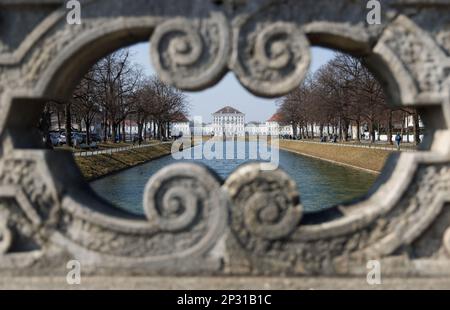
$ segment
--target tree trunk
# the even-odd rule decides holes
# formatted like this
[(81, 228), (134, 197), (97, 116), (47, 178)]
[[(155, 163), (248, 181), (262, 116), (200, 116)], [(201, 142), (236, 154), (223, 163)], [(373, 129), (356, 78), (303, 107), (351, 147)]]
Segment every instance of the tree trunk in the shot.
[(45, 146), (46, 148), (53, 149), (53, 145), (51, 141), (50, 135), (51, 123), (51, 113), (48, 107), (45, 107), (45, 108), (42, 114), (39, 124), (39, 128), (44, 138)]
[(414, 139), (415, 145), (419, 145), (421, 143), (420, 136), (420, 124), (419, 115), (417, 109), (415, 109), (413, 116), (414, 134)]
[(85, 121), (86, 129), (86, 141), (87, 145), (90, 145), (91, 144), (91, 140), (90, 125), (90, 121), (87, 119), (83, 120)]
[(133, 140), (132, 125), (131, 121), (130, 120), (129, 133), (129, 135), (132, 142)]
[(296, 137), (297, 135), (297, 125), (294, 123), (292, 123), (292, 128), (293, 136)]
[(393, 145), (392, 136), (393, 138), (393, 127), (392, 122), (393, 116), (393, 112), (391, 109), (389, 113), (388, 124), (388, 134), (387, 139), (389, 143), (389, 144)]
[(375, 143), (375, 131), (373, 122), (372, 119), (369, 123), (369, 130), (371, 138), (371, 143)]
[(117, 143), (117, 134), (118, 124), (116, 122), (112, 122), (112, 135), (113, 143)]
[(381, 136), (380, 138), (381, 134), (381, 127), (380, 123), (378, 123), (377, 128), (378, 132), (378, 136), (377, 140), (380, 141), (381, 141)]
[[(124, 142), (125, 144), (126, 140), (126, 132), (125, 119), (122, 123), (122, 142)], [(131, 126), (131, 122), (130, 120), (130, 124)]]
[(410, 142), (410, 138), (409, 135), (410, 137), (409, 121), (409, 116), (410, 115), (406, 114), (406, 123), (407, 139), (406, 138), (408, 144)]
[(147, 141), (147, 124), (148, 123), (144, 122), (144, 128), (143, 126), (144, 136), (144, 141)]
[(104, 133), (103, 140), (105, 144), (107, 142), (108, 134), (108, 123), (107, 118), (105, 113), (104, 120), (104, 127), (103, 129)]
[(152, 138), (155, 139), (156, 137), (156, 124), (154, 120), (152, 120), (152, 126), (151, 124), (152, 128)]
[(344, 119), (342, 123), (343, 125), (343, 131), (344, 135), (343, 136), (345, 142), (346, 140), (346, 143), (349, 139), (349, 131), (350, 123), (348, 119)]
[(61, 131), (61, 126), (62, 128), (61, 123), (60, 112), (58, 108), (57, 113), (57, 119), (58, 127), (58, 131)]
[(361, 142), (361, 131), (360, 126), (361, 128), (361, 123), (359, 119), (356, 121), (357, 131), (357, 141), (360, 142)]
[(138, 123), (138, 144), (141, 145), (142, 141), (142, 137), (144, 124), (145, 123), (142, 122)]
[(405, 117), (403, 113), (402, 119), (401, 134), (402, 138), (405, 132)]
[(71, 127), (72, 125), (71, 108), (71, 104), (67, 103), (65, 109), (65, 121), (66, 139), (66, 145), (70, 146), (71, 147), (73, 146), (72, 139), (72, 131)]

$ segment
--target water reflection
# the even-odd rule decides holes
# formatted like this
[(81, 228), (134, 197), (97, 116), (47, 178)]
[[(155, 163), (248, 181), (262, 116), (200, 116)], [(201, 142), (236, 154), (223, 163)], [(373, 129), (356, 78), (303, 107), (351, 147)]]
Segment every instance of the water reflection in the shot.
[[(287, 172), (298, 184), (302, 203), (305, 208), (305, 212), (313, 212), (328, 208), (338, 202), (342, 202), (356, 198), (366, 193), (375, 180), (376, 176), (366, 172), (299, 155), (287, 151), (279, 150), (279, 166)], [(119, 207), (137, 214), (143, 214), (142, 199), (145, 185), (150, 177), (156, 172), (163, 167), (176, 162), (170, 155), (142, 165), (102, 178), (91, 183), (92, 188), (103, 197)], [(205, 160), (206, 159), (196, 159), (184, 160), (202, 163), (210, 167), (220, 176), (225, 179), (240, 165), (251, 160), (252, 156), (249, 156), (249, 150), (254, 142), (247, 144), (238, 141), (238, 145), (235, 149), (235, 154), (244, 152), (244, 158)], [(226, 145), (223, 150), (225, 158), (226, 158)], [(198, 146), (193, 151), (197, 150), (202, 146)]]

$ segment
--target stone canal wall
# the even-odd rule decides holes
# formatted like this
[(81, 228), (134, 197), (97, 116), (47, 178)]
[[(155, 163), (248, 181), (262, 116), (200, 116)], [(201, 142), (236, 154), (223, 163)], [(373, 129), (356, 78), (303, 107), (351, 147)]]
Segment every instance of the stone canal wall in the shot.
[(380, 173), (388, 157), (393, 152), (391, 151), (377, 148), (370, 148), (364, 147), (335, 145), (331, 143), (322, 143), (298, 141), (286, 140), (279, 140), (279, 147), (284, 150), (311, 157), (363, 170), (373, 173)]
[(106, 153), (84, 157), (85, 156), (77, 156), (75, 159), (84, 177), (89, 181), (91, 181), (122, 170), (127, 169), (164, 156), (171, 154), (171, 143), (163, 143), (159, 144), (151, 145), (147, 147), (131, 149), (119, 152)]

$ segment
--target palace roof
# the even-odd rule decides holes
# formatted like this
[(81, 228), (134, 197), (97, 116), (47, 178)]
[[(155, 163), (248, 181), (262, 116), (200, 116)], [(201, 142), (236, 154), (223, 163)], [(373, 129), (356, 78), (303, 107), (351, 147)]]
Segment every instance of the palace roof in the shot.
[(243, 113), (236, 109), (230, 106), (227, 106), (223, 108), (214, 113), (213, 115), (218, 114), (243, 114)]
[(276, 113), (267, 121), (270, 122), (280, 122), (282, 121), (282, 117), (280, 113)]
[(189, 122), (189, 120), (184, 114), (179, 112), (179, 113), (174, 114), (171, 119), (172, 122), (177, 122), (181, 123), (182, 122)]

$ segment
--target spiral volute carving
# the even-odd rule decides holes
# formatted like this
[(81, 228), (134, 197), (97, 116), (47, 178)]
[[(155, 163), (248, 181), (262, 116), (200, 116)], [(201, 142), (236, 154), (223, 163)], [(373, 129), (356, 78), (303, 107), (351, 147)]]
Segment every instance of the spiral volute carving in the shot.
[(242, 84), (252, 92), (258, 95), (270, 97), (280, 96), (290, 91), (299, 85), (307, 73), (311, 59), (310, 54), (309, 42), (299, 26), (295, 24), (287, 22), (278, 22), (268, 25), (261, 25), (257, 24), (252, 27), (245, 25), (241, 27), (238, 38), (235, 38), (231, 66), (237, 75)]
[(232, 204), (231, 217), (232, 222), (231, 225), (233, 232), (243, 247), (252, 247), (259, 242), (269, 242), (287, 237), (296, 230), (302, 217), (303, 208), (299, 203), (299, 195), (295, 184), (286, 173), (280, 170), (262, 170), (260, 164), (254, 163), (242, 166), (229, 177), (224, 185), (229, 195)]
[(184, 230), (191, 226), (201, 214), (209, 211), (216, 201), (220, 196), (220, 184), (216, 178), (211, 174), (207, 168), (196, 164), (186, 163), (178, 163), (162, 169), (151, 178), (146, 186), (144, 196), (144, 211), (149, 221), (155, 221), (160, 228), (165, 231), (177, 231)]
[(211, 13), (210, 18), (198, 19), (175, 18), (164, 22), (157, 27), (151, 38), (151, 58), (160, 79), (176, 87), (186, 90), (200, 90), (212, 85), (222, 77), (226, 70), (230, 48), (229, 29), (227, 22), (223, 15), (219, 13)]

